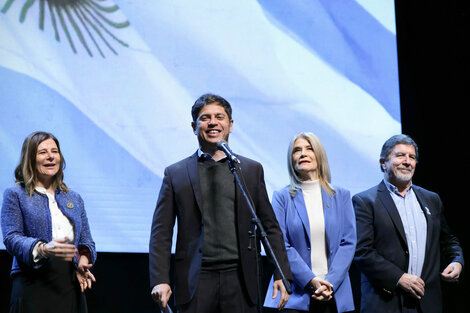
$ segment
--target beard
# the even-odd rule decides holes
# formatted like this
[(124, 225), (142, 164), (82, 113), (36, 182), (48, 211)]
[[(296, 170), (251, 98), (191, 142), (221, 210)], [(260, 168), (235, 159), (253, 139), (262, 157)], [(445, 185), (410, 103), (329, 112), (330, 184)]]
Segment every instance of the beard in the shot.
[[(413, 176), (414, 172), (414, 170), (409, 168), (402, 168), (398, 167), (393, 170), (391, 169), (388, 174), (389, 174), (389, 177), (394, 177), (394, 178), (397, 182), (404, 183), (409, 183), (411, 180)], [(406, 169), (409, 171), (405, 172), (402, 172), (402, 169)]]

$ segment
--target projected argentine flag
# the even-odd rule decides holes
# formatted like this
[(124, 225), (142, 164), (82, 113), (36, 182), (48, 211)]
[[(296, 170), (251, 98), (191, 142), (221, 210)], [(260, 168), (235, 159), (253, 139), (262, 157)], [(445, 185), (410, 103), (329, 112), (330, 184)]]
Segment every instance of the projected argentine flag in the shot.
[(299, 131), (311, 131), (318, 135), (327, 150), (334, 184), (348, 188), (353, 194), (376, 184), (381, 178), (377, 159), (382, 143), (392, 135), (401, 132), (394, 9), (394, 0), (330, 1), (326, 0), (126, 1), (68, 0), (50, 1), (0, 0), (0, 150), (4, 158), (0, 164), (0, 190), (14, 184), (13, 171), (18, 162), (23, 139), (31, 132), (41, 130), (52, 132), (60, 141), (66, 162), (65, 182), (84, 198), (92, 232), (99, 251), (130, 252), (147, 252), (152, 216), (165, 167), (195, 152), (198, 143), (191, 129), (190, 107), (201, 94), (209, 92), (221, 95), (232, 104), (234, 126), (229, 142), (232, 151), (262, 162), (269, 195), (287, 184), (286, 151), (290, 138)]

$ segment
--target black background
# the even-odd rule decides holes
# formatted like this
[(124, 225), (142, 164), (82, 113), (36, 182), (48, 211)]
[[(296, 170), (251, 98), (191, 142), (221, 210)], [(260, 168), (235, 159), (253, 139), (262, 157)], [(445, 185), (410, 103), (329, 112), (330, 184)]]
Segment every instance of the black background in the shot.
[[(470, 208), (466, 198), (468, 174), (466, 163), (468, 140), (466, 108), (470, 103), (466, 93), (469, 86), (467, 76), (469, 51), (466, 46), (470, 38), (468, 30), (468, 3), (463, 0), (449, 0), (437, 2), (408, 0), (396, 0), (398, 60), (399, 68), (402, 132), (411, 136), (418, 143), (420, 158), (413, 182), (425, 188), (439, 193), (445, 206), (448, 223), (461, 241), (467, 261), (470, 260), (468, 250), (470, 236), (467, 228)], [(148, 254), (114, 253), (99, 253), (98, 261), (93, 271), (98, 280), (92, 290), (87, 291), (87, 299), (90, 313), (101, 312), (141, 313), (158, 311), (151, 299), (148, 278)], [(444, 312), (455, 313), (470, 312), (470, 279), (464, 274), (460, 282), (452, 284), (445, 283), (443, 287)], [(0, 253), (0, 312), (8, 312), (8, 307), (11, 284), (9, 273), (12, 257), (3, 249)], [(358, 274), (353, 265), (350, 272), (357, 301), (359, 296)], [(264, 259), (265, 267), (263, 278), (265, 286), (270, 275), (271, 266)]]

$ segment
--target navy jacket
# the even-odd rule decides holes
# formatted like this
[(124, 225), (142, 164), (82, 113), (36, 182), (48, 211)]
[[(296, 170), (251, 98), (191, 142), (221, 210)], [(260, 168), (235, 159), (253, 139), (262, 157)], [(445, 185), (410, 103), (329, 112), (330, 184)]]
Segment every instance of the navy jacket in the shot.
[[(404, 228), (396, 206), (383, 180), (379, 185), (353, 196), (353, 203), (356, 214), (358, 241), (354, 261), (361, 272), (361, 312), (366, 313), (370, 312), (397, 313), (402, 312), (403, 299), (408, 296), (397, 284), (399, 279), (408, 270), (409, 254)], [(412, 187), (423, 211), (427, 222), (427, 234), (425, 258), (421, 276), (425, 284), (424, 296), (418, 301), (423, 312), (430, 313), (442, 313), (442, 302), (440, 282), (440, 271), (451, 262), (459, 262), (463, 265), (463, 252), (457, 239), (450, 231), (443, 214), (443, 206), (439, 196), (435, 193), (414, 185)], [(445, 264), (440, 265), (442, 255)]]
[[(202, 259), (203, 231), (203, 221), (201, 213), (201, 201), (197, 162), (197, 152), (191, 156), (166, 168), (159, 196), (153, 218), (149, 248), (149, 267), (151, 288), (158, 284), (165, 283), (170, 284), (170, 257), (174, 225), (176, 218), (178, 229), (175, 256), (175, 280), (174, 293), (177, 306), (189, 302), (194, 295), (198, 282)], [(268, 198), (265, 186), (263, 168), (259, 163), (239, 155), (247, 193), (251, 196), (257, 215), (261, 222), (280, 265), (287, 279), (291, 281), (291, 274), (281, 231)], [(242, 279), (252, 303), (256, 303), (257, 296), (256, 283), (256, 250), (247, 248), (254, 245), (248, 233), (252, 228), (251, 213), (237, 185), (236, 187), (235, 210)]]

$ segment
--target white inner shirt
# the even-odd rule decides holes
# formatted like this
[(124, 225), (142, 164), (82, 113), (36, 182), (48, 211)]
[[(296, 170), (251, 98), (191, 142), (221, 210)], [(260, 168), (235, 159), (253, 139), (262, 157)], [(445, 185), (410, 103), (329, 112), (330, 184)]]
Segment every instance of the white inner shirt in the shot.
[[(74, 228), (68, 217), (63, 214), (55, 200), (55, 195), (47, 192), (45, 188), (37, 186), (34, 189), (38, 192), (47, 196), (48, 197), (50, 214), (51, 214), (52, 234), (52, 239), (62, 239), (66, 237), (69, 239), (68, 243), (74, 243)], [(35, 246), (33, 250), (33, 258), (36, 263), (40, 258), (38, 254), (38, 247), (40, 243), (39, 241)]]
[(312, 272), (317, 276), (324, 280), (328, 272), (327, 252), (325, 230), (324, 215), (320, 181), (316, 180), (314, 181), (310, 181), (302, 182), (302, 190), (308, 216), (310, 228), (311, 248), (311, 253)]

